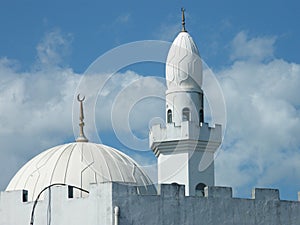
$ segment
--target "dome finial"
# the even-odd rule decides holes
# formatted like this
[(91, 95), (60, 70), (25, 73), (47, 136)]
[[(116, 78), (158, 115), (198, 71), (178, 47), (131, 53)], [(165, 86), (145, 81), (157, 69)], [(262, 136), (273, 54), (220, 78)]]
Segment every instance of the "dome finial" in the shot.
[(182, 32), (186, 32), (185, 23), (185, 13), (184, 15), (185, 10), (182, 6), (181, 10), (182, 12)]
[(83, 102), (85, 99), (85, 95), (81, 100), (80, 98), (80, 94), (78, 94), (77, 97), (77, 99), (80, 103), (80, 118), (79, 116), (80, 121), (79, 125), (80, 127), (80, 131), (79, 136), (76, 140), (76, 142), (88, 142), (88, 139), (85, 137), (83, 129), (84, 125), (83, 118), (84, 120), (83, 106)]

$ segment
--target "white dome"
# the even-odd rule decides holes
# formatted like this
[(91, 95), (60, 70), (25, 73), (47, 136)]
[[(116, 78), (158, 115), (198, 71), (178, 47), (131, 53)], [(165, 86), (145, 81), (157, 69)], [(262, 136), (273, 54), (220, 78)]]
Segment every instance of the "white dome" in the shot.
[[(54, 147), (41, 153), (32, 159), (21, 168), (9, 183), (6, 191), (28, 189), (28, 201), (35, 200), (38, 194), (46, 187), (52, 184), (61, 183), (78, 187), (89, 191), (89, 183), (98, 183), (110, 181), (130, 184), (138, 187), (138, 191), (154, 191), (155, 188), (150, 179), (142, 169), (138, 165), (135, 161), (126, 155), (115, 149), (104, 145), (86, 142), (75, 142)], [(78, 191), (77, 196), (82, 195)]]
[(166, 76), (168, 89), (175, 89), (180, 88), (195, 89), (200, 90), (202, 83), (202, 64), (198, 49), (191, 36), (185, 31), (181, 31), (178, 35), (173, 42), (170, 48), (167, 59), (166, 64)]

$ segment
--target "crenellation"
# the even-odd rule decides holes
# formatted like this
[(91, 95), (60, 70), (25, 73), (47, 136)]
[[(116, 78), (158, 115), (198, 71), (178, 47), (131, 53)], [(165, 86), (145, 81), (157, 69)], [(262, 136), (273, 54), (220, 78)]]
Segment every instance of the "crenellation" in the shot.
[(111, 194), (112, 190), (112, 184), (114, 183), (108, 182), (105, 182), (101, 183), (94, 183), (90, 184), (89, 191), (89, 198), (94, 197), (98, 198), (102, 198), (104, 196), (108, 196), (106, 195)]
[[(250, 199), (232, 198), (232, 188), (228, 187), (205, 187), (205, 197), (189, 196), (185, 196), (185, 189), (184, 185), (174, 184), (162, 184), (158, 185), (158, 193), (154, 195), (139, 194), (135, 186), (119, 183), (109, 182), (90, 185), (90, 192), (88, 197), (68, 199), (68, 186), (55, 186), (50, 189), (45, 191), (44, 199), (39, 201), (35, 213), (35, 225), (46, 224), (47, 213), (51, 202), (51, 221), (57, 225), (59, 220), (74, 225), (84, 224), (89, 225), (112, 224), (114, 216), (114, 207), (118, 206), (120, 211), (120, 224), (129, 224), (133, 225), (146, 224), (183, 224), (192, 225), (197, 224), (202, 220), (204, 225), (213, 225), (217, 224), (232, 225), (284, 224), (295, 225), (299, 225), (300, 205), (300, 201), (287, 201), (279, 199), (279, 191), (276, 189), (268, 189), (256, 188), (253, 192), (254, 198)], [(30, 217), (32, 208), (34, 202), (22, 202), (22, 196), (25, 191), (21, 191), (1, 192), (0, 199), (0, 224), (21, 224), (21, 221), (28, 221)], [(15, 209), (19, 211), (18, 217), (14, 217), (12, 213)], [(74, 215), (74, 211), (81, 212)]]
[(0, 197), (1, 204), (2, 203), (4, 203), (9, 201), (21, 203), (25, 203), (28, 201), (23, 201), (24, 199), (24, 193), (28, 192), (26, 191), (28, 190), (14, 190), (16, 191), (11, 191), (1, 192)]
[(184, 185), (180, 185), (175, 183), (171, 184), (158, 184), (157, 193), (160, 197), (164, 198), (165, 197), (172, 197), (176, 196), (183, 197), (185, 196), (185, 187)]
[[(116, 196), (120, 197), (137, 196), (151, 196), (156, 195), (161, 198), (168, 197), (177, 196), (181, 197), (188, 198), (185, 194), (185, 186), (176, 183), (168, 184), (158, 184), (157, 189), (157, 193), (153, 194), (153, 192), (147, 193), (139, 193), (137, 187), (131, 184), (127, 184), (115, 182), (104, 182), (97, 184), (90, 184), (90, 190), (89, 194), (85, 197), (90, 198), (97, 196), (107, 196), (107, 193), (112, 193)], [(259, 201), (269, 201), (276, 200), (281, 202), (285, 204), (294, 203), (300, 206), (300, 201), (284, 200), (280, 200), (280, 194), (278, 189), (260, 188), (256, 188), (252, 190), (252, 195), (251, 199), (245, 198), (236, 198), (233, 196), (232, 187), (216, 186), (208, 186), (204, 188), (204, 197), (209, 198), (219, 198), (228, 199), (230, 198), (236, 201), (242, 200)], [(69, 191), (68, 186), (54, 186), (44, 191), (44, 196), (39, 199), (39, 201), (48, 201), (49, 197), (59, 199), (65, 200), (69, 199), (68, 194)], [(1, 203), (9, 201), (10, 202), (17, 202), (25, 204), (31, 203), (34, 201), (24, 201), (24, 196), (27, 192), (27, 190), (17, 190), (15, 191), (6, 191), (0, 193), (0, 201)], [(83, 198), (83, 197), (73, 199), (75, 200)], [(298, 198), (300, 194), (298, 191)]]
[(279, 195), (279, 191), (280, 190), (276, 189), (260, 188), (256, 188), (252, 190), (252, 199), (259, 200), (269, 201), (272, 200), (280, 200)]
[(129, 184), (123, 183), (113, 183), (112, 188), (112, 192), (118, 194), (116, 195), (124, 197), (129, 196), (134, 196), (138, 195), (138, 187), (133, 185), (134, 184), (127, 183)]
[(180, 140), (190, 139), (195, 140), (210, 141), (221, 142), (221, 125), (217, 124), (212, 124), (204, 123), (198, 124), (194, 122), (188, 121), (183, 121), (179, 127), (173, 123), (169, 123), (164, 126), (160, 124), (156, 124), (152, 126), (150, 132), (149, 131), (150, 147), (155, 142), (165, 141)]
[(220, 198), (224, 198), (224, 199), (228, 198), (232, 198), (232, 188), (230, 187), (226, 187), (212, 186), (208, 186), (204, 188), (204, 195), (205, 197)]
[(40, 196), (43, 197), (39, 200), (43, 199), (47, 201), (48, 201), (49, 198), (53, 198), (64, 199), (64, 200), (68, 199), (68, 186), (53, 186), (47, 189), (42, 193), (45, 194)]

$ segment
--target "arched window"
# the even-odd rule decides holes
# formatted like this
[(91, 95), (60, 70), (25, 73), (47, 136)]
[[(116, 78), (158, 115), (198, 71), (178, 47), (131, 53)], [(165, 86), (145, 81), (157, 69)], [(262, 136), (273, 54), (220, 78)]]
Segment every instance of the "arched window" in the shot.
[(172, 123), (172, 111), (170, 108), (167, 112), (167, 123)]
[(204, 113), (202, 108), (199, 112), (199, 119), (200, 123), (203, 123), (204, 121)]
[(204, 196), (205, 195), (204, 192), (204, 188), (207, 186), (205, 184), (201, 183), (200, 183), (196, 185), (195, 191), (195, 195), (198, 196)]
[(182, 111), (182, 121), (189, 121), (190, 119), (190, 112), (189, 108), (184, 108)]

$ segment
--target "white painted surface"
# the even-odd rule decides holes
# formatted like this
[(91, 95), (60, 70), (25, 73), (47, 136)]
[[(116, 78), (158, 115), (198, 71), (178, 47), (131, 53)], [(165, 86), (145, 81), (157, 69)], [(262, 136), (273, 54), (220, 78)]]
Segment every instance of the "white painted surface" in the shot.
[[(199, 116), (204, 113), (203, 102), (203, 92), (201, 88), (203, 76), (202, 71), (202, 62), (197, 47), (192, 38), (187, 32), (180, 32), (172, 44), (168, 54), (166, 65), (166, 77), (167, 81), (166, 102), (166, 128), (159, 125), (152, 126), (149, 135), (149, 141), (150, 147), (158, 159), (158, 184), (167, 184), (176, 183), (185, 185), (185, 195), (195, 195), (195, 189), (198, 183), (210, 186), (214, 186), (214, 153), (221, 144), (221, 126), (210, 127), (203, 120), (203, 116)], [(188, 109), (188, 113), (183, 113)], [(169, 113), (171, 111), (171, 118)]]
[(202, 62), (196, 45), (191, 37), (188, 32), (180, 32), (173, 42), (171, 46), (167, 57), (166, 66), (166, 73), (167, 85), (168, 89), (175, 89), (179, 87), (183, 88), (192, 89), (200, 89), (202, 84)]
[[(177, 224), (194, 225), (214, 225), (218, 224), (227, 225), (299, 225), (300, 217), (300, 202), (296, 201), (281, 201), (278, 196), (279, 194), (278, 190), (268, 189), (255, 189), (253, 199), (245, 199), (233, 198), (231, 188), (225, 187), (207, 187), (205, 190), (205, 197), (186, 197), (184, 193), (184, 187), (177, 185), (161, 185), (158, 187), (159, 195), (138, 195), (135, 187), (116, 183), (93, 184), (90, 189), (90, 194), (84, 198), (67, 199), (67, 187), (56, 187), (51, 189), (51, 194), (47, 191), (44, 200), (39, 202), (36, 207), (34, 225), (42, 225), (47, 224), (47, 219), (52, 221), (50, 224), (61, 225), (111, 225), (115, 224), (114, 209), (117, 205), (119, 208), (119, 224), (124, 225), (151, 225), (155, 224), (160, 225), (173, 225)], [(14, 191), (12, 192), (1, 192), (0, 197), (0, 225), (29, 224), (31, 211), (33, 202), (21, 202), (22, 191)], [(263, 194), (266, 198), (261, 198)]]
[[(15, 190), (20, 190), (24, 189), (28, 190), (28, 200), (34, 200), (43, 188), (55, 183), (61, 183), (76, 186), (88, 190), (90, 183), (97, 183), (107, 181), (111, 181), (135, 184), (135, 185), (143, 187), (152, 184), (150, 179), (133, 159), (121, 152), (113, 148), (104, 145), (86, 142), (76, 142), (63, 145), (57, 146), (43, 152), (31, 160), (20, 169), (10, 182), (6, 190), (8, 191)], [(80, 196), (84, 193), (75, 190), (75, 196)]]

